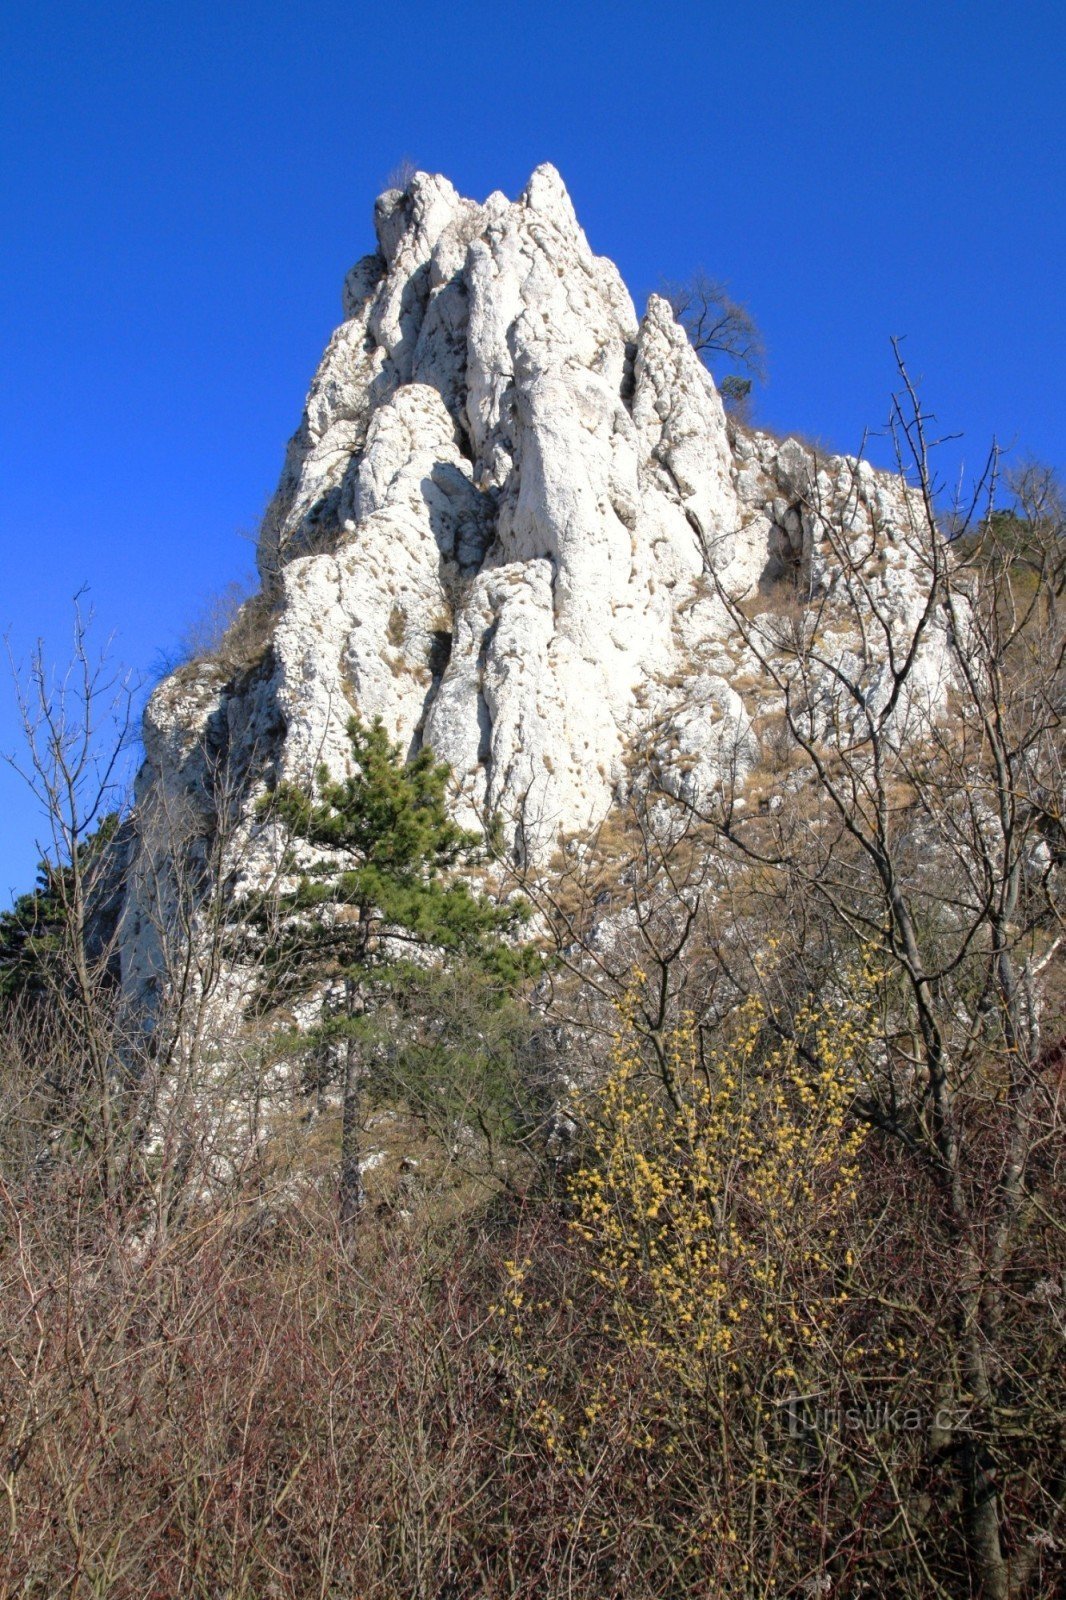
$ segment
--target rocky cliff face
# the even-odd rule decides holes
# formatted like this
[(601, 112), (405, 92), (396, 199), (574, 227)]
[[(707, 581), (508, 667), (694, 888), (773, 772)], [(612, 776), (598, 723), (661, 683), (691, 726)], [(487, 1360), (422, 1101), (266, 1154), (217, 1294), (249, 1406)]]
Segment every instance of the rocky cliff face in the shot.
[[(238, 881), (262, 872), (268, 846), (255, 819), (255, 795), (279, 776), (307, 780), (319, 760), (343, 768), (348, 714), (379, 715), (406, 749), (428, 744), (452, 766), (467, 816), (497, 814), (515, 853), (544, 860), (560, 836), (595, 824), (648, 762), (669, 784), (703, 795), (758, 757), (752, 666), (718, 590), (761, 596), (793, 578), (805, 594), (830, 591), (836, 576), (826, 525), (878, 545), (877, 591), (905, 625), (917, 588), (906, 556), (908, 500), (900, 484), (846, 458), (816, 458), (804, 446), (729, 427), (713, 383), (663, 299), (653, 296), (640, 320), (614, 265), (591, 252), (558, 172), (543, 165), (514, 203), (495, 193), (483, 205), (460, 197), (445, 178), (423, 173), (376, 201), (377, 250), (354, 266), (343, 287), (343, 318), (320, 364), (262, 531), (259, 559), (264, 588), (255, 647), (240, 664), (224, 657), (185, 666), (156, 690), (145, 717), (146, 764), (138, 784), (141, 856), (127, 914), (126, 967), (133, 986), (153, 981), (147, 898), (159, 899), (176, 824), (197, 872), (219, 872), (212, 854), (226, 821), (225, 868)], [(880, 664), (868, 663), (872, 693)]]

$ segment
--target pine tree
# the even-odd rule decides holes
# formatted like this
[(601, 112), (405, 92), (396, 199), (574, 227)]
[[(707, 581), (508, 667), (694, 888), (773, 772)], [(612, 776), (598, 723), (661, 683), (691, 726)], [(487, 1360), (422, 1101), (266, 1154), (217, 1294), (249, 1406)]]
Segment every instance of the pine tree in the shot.
[[(67, 979), (72, 939), (81, 937), (73, 910), (76, 892), (73, 867), (46, 860), (39, 862), (36, 887), (17, 897), (10, 909), (0, 912), (0, 1009), (17, 1001), (39, 1002)], [(106, 865), (106, 852), (118, 829), (119, 815), (111, 812), (84, 841), (80, 851), (80, 868), (87, 878), (91, 895), (100, 868)]]
[(11, 908), (0, 913), (0, 1005), (10, 1003), (19, 998), (41, 999), (47, 991), (47, 974), (54, 966), (63, 942), (64, 916), (55, 881), (56, 869), (49, 862), (39, 864), (36, 886), (16, 899)]
[(476, 859), (480, 836), (457, 826), (445, 807), (449, 768), (425, 748), (406, 764), (378, 718), (368, 725), (355, 716), (348, 723), (354, 772), (340, 779), (321, 766), (313, 793), (285, 782), (266, 801), (262, 810), (297, 842), (328, 852), (301, 870), (295, 889), (260, 906), (255, 921), (271, 928), (264, 1002), (326, 986), (343, 991), (343, 1011), (322, 1030), (329, 1042), (340, 1041), (344, 1060), (340, 1192), (340, 1224), (350, 1234), (363, 1202), (358, 1145), (362, 1067), (359, 1045), (375, 1003), (421, 963), (467, 962), (510, 985), (530, 969), (532, 951), (505, 937), (515, 932), (526, 914), (523, 904), (500, 905), (455, 872)]

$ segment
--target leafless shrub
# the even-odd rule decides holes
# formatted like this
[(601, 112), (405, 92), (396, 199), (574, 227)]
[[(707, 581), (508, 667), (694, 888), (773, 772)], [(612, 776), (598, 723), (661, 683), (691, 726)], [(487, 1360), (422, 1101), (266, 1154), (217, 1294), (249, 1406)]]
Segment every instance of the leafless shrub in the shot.
[(399, 161), (387, 174), (385, 185), (387, 190), (406, 190), (418, 170), (416, 165), (410, 157), (405, 155)]
[(235, 579), (209, 599), (200, 614), (184, 632), (176, 656), (166, 663), (167, 670), (172, 671), (193, 663), (216, 662), (228, 672), (240, 672), (254, 666), (263, 656), (269, 646), (276, 612), (274, 602), (266, 587), (254, 589), (247, 583)]

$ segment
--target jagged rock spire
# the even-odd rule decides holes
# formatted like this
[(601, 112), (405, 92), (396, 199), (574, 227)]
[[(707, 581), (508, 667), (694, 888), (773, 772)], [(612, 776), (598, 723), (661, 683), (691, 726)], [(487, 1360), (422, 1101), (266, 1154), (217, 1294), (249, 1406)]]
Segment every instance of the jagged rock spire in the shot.
[[(712, 579), (752, 592), (785, 569), (804, 572), (808, 589), (836, 581), (818, 521), (826, 509), (857, 536), (872, 528), (892, 556), (883, 569), (886, 601), (905, 618), (908, 599), (902, 485), (859, 464), (728, 425), (715, 387), (664, 300), (653, 295), (640, 322), (615, 266), (591, 251), (558, 171), (541, 165), (515, 202), (495, 192), (482, 204), (461, 197), (444, 177), (420, 172), (374, 205), (377, 250), (358, 261), (343, 285), (343, 317), (316, 372), (260, 541), (262, 641), (253, 666), (209, 660), (183, 669), (157, 689), (145, 718), (146, 763), (138, 784), (144, 882), (161, 882), (150, 817), (180, 812), (205, 853), (219, 818), (218, 772), (226, 771), (225, 814), (239, 844), (236, 877), (255, 878), (259, 835), (255, 797), (278, 776), (308, 782), (320, 761), (341, 770), (350, 753), (344, 731), (351, 710), (378, 717), (409, 750), (426, 742), (454, 768), (464, 821), (498, 815), (514, 850), (546, 861), (560, 837), (597, 823), (639, 770), (653, 763), (660, 781), (699, 796), (747, 769), (757, 751), (744, 655)], [(142, 936), (132, 932), (128, 968), (149, 969)], [(135, 881), (127, 926), (142, 926)]]
[(420, 173), (375, 204), (378, 251), (360, 261), (345, 280), (343, 321), (324, 355), (265, 526), (260, 564), (282, 584), (279, 697), (290, 728), (303, 728), (305, 750), (321, 739), (329, 711), (352, 697), (364, 715), (380, 714), (404, 742), (428, 741), (452, 764), (473, 805), (510, 814), (523, 806), (538, 835), (583, 826), (604, 810), (620, 780), (637, 691), (651, 676), (681, 673), (690, 651), (676, 621), (707, 561), (736, 562), (737, 507), (725, 418), (713, 384), (663, 300), (653, 299), (641, 324), (613, 263), (592, 254), (558, 171), (539, 166), (515, 203), (495, 193), (483, 205), (461, 198), (443, 177)]

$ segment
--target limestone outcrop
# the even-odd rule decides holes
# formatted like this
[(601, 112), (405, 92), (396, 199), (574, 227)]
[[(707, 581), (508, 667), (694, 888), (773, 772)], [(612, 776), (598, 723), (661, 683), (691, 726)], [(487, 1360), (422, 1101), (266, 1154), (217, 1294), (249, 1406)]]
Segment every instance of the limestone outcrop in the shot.
[(376, 248), (345, 279), (342, 320), (316, 374), (260, 538), (259, 644), (238, 663), (223, 657), (186, 665), (157, 689), (145, 718), (146, 763), (137, 785), (141, 854), (127, 909), (126, 970), (134, 988), (154, 981), (146, 904), (163, 871), (156, 845), (177, 816), (197, 871), (212, 873), (212, 846), (226, 822), (226, 868), (236, 885), (267, 869), (255, 798), (279, 777), (308, 781), (318, 763), (344, 767), (348, 715), (379, 716), (406, 750), (428, 744), (452, 766), (465, 819), (499, 817), (508, 847), (532, 860), (547, 859), (560, 837), (595, 825), (649, 761), (666, 782), (702, 795), (745, 771), (758, 756), (752, 662), (719, 592), (763, 594), (786, 582), (825, 592), (835, 583), (833, 548), (823, 537), (828, 507), (836, 529), (880, 543), (879, 591), (905, 628), (920, 589), (907, 559), (908, 496), (899, 482), (858, 463), (729, 425), (714, 384), (664, 300), (653, 296), (640, 319), (614, 264), (592, 253), (558, 172), (542, 165), (517, 199), (464, 200), (444, 177), (420, 173), (375, 203)]

